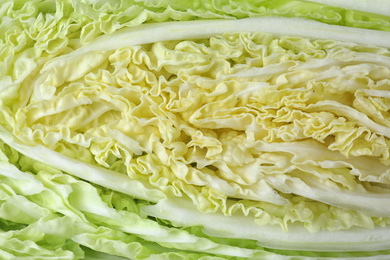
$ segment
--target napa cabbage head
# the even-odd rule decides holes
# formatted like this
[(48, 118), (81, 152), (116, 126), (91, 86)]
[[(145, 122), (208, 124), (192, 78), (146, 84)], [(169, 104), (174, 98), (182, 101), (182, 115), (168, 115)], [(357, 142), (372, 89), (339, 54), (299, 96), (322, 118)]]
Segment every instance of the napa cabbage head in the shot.
[(389, 113), (390, 81), (390, 31), (389, 3), (378, 0), (369, 5), (364, 1), (338, 3), (321, 1), (77, 1), (14, 1), (3, 1), (0, 9), (0, 259), (329, 259), (385, 259), (390, 256), (390, 121)]

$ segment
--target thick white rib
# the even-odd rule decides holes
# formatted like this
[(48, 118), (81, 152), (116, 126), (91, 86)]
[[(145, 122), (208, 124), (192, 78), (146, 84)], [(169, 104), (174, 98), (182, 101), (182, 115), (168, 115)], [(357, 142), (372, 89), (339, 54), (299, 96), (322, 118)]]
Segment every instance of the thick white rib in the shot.
[(283, 35), (304, 37), (312, 39), (326, 39), (330, 40), (351, 42), (359, 44), (373, 45), (390, 48), (390, 32), (357, 28), (326, 24), (316, 21), (302, 18), (276, 17), (256, 17), (236, 20), (206, 20), (156, 23), (150, 24), (145, 24), (135, 27), (122, 29), (110, 35), (106, 35), (99, 37), (94, 41), (75, 51), (65, 55), (55, 58), (46, 64), (42, 72), (46, 71), (54, 66), (67, 62), (73, 58), (78, 58), (83, 54), (95, 51), (109, 51), (126, 47), (164, 41), (206, 38), (225, 33), (248, 32), (262, 32), (271, 33), (281, 37)]

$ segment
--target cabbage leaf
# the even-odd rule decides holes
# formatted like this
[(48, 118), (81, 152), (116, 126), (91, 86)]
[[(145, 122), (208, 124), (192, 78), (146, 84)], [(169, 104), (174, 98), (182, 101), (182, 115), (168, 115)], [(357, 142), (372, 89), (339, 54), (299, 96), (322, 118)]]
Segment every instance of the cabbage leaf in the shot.
[(386, 13), (390, 5), (376, 0), (367, 9), (364, 1), (336, 3), (292, 0), (278, 1), (115, 1), (13, 1), (2, 1), (0, 12), (0, 259), (334, 259), (387, 259), (390, 255), (390, 18)]

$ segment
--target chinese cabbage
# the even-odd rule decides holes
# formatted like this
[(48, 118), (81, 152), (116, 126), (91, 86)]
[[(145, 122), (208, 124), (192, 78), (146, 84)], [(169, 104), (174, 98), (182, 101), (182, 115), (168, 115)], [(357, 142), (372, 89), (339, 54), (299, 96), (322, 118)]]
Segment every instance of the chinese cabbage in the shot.
[(187, 259), (387, 259), (390, 255), (390, 128), (389, 104), (390, 70), (390, 27), (389, 4), (377, 0), (367, 7), (366, 1), (342, 2), (285, 0), (281, 1), (173, 1), (115, 1), (10, 0), (1, 2), (0, 14), (0, 259), (17, 259)]

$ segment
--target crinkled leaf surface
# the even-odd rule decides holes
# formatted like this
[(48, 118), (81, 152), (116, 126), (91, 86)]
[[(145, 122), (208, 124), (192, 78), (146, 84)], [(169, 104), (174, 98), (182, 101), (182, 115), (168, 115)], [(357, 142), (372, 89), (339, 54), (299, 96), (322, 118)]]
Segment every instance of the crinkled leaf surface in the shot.
[(383, 11), (390, 9), (385, 2), (375, 0), (368, 9), (363, 1), (357, 1), (355, 9), (348, 0), (342, 4), (319, 1), (169, 1), (18, 1), (2, 1), (0, 10), (0, 259), (352, 259), (387, 259), (390, 255), (390, 60), (390, 17)]

